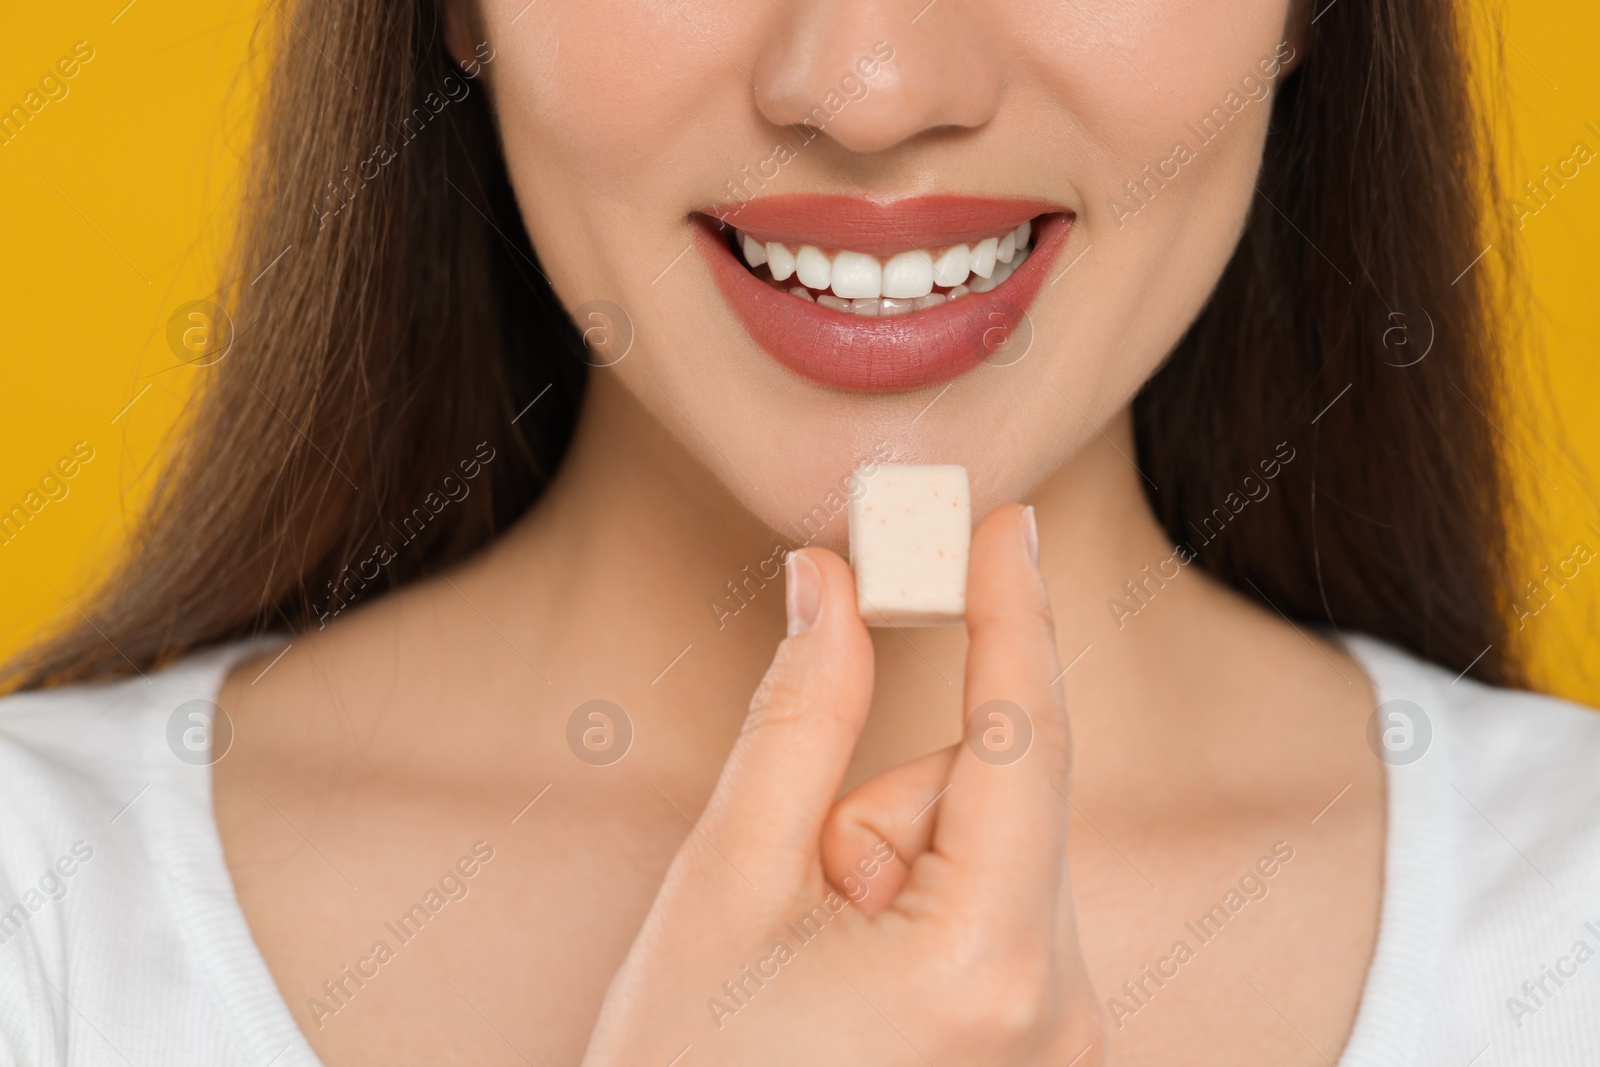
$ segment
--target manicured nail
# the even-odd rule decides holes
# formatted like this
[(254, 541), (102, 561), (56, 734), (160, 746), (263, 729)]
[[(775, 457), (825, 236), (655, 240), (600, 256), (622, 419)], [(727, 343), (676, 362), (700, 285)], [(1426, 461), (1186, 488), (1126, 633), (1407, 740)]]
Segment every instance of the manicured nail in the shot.
[(822, 594), (822, 577), (818, 568), (809, 558), (798, 552), (790, 552), (786, 559), (786, 590), (787, 632), (790, 637), (806, 632), (814, 625), (820, 613)]
[(1039, 565), (1039, 540), (1034, 508), (1030, 505), (1023, 509), (1020, 522), (1024, 546), (1029, 558), (1036, 569)]

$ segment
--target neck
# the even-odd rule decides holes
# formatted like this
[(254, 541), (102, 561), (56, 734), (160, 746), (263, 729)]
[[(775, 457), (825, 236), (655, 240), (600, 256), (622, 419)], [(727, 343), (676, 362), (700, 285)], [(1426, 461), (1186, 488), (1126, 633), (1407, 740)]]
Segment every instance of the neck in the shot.
[[(693, 753), (723, 753), (784, 630), (782, 554), (799, 543), (798, 527), (776, 532), (761, 522), (618, 384), (601, 378), (591, 390), (575, 441), (557, 480), (540, 506), (496, 546), (478, 577), (501, 590), (515, 589), (532, 643), (559, 664), (601, 655), (588, 676), (607, 678), (606, 693), (570, 694), (580, 701), (601, 694), (623, 706), (657, 742), (641, 747), (641, 757), (697, 763)], [(1141, 707), (1159, 714), (1154, 688), (1171, 675), (1203, 612), (1222, 611), (1228, 595), (1190, 566), (1165, 579), (1155, 567), (1174, 551), (1146, 501), (1134, 457), (1131, 413), (1124, 408), (1028, 496), (1038, 513), (1042, 564), (1052, 594), (1065, 682), (1077, 732), (1096, 731), (1095, 714), (1124, 718)], [(849, 777), (859, 778), (960, 739), (965, 635), (960, 627), (875, 631), (877, 683), (873, 712)], [(847, 517), (841, 509), (814, 541), (842, 551)]]

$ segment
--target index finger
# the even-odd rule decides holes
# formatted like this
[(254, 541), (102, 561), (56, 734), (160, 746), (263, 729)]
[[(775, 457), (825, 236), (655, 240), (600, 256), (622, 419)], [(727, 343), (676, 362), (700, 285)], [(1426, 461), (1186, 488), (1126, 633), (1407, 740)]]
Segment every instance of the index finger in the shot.
[(964, 699), (967, 721), (965, 743), (959, 747), (939, 813), (932, 851), (948, 865), (952, 888), (966, 901), (980, 901), (1030, 925), (1054, 911), (1061, 882), (1067, 823), (1066, 794), (1071, 752), (1053, 620), (1045, 585), (1036, 563), (1037, 534), (1031, 509), (1009, 504), (992, 512), (974, 532), (969, 567), (966, 620), (969, 633)]

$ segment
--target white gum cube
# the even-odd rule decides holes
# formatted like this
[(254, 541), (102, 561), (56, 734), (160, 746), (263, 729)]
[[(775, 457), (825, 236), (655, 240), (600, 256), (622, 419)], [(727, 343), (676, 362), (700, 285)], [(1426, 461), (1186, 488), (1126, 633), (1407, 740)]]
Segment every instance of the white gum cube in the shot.
[(884, 465), (871, 474), (858, 474), (866, 490), (850, 503), (849, 520), (849, 551), (856, 582), (860, 614), (869, 626), (927, 626), (957, 623), (964, 618), (967, 571), (971, 534), (971, 507), (967, 469), (958, 465)]

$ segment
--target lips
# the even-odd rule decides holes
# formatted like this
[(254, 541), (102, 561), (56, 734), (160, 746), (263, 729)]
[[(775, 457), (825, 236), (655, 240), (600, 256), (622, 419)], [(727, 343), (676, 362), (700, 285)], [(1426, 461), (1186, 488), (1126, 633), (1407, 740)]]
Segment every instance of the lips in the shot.
[[(996, 355), (1017, 328), (1069, 237), (1074, 216), (1057, 205), (1031, 200), (930, 196), (885, 203), (840, 196), (771, 197), (707, 210), (697, 215), (696, 243), (724, 295), (756, 342), (781, 364), (823, 385), (844, 390), (883, 392), (911, 390), (943, 382)], [(948, 287), (950, 263), (972, 265), (968, 283)], [(810, 264), (812, 270), (788, 276), (794, 259)], [(924, 261), (933, 262), (932, 289)], [(849, 265), (849, 282), (838, 270)], [(824, 261), (833, 267), (831, 286)]]

